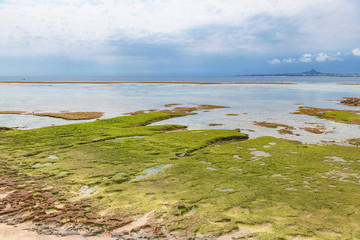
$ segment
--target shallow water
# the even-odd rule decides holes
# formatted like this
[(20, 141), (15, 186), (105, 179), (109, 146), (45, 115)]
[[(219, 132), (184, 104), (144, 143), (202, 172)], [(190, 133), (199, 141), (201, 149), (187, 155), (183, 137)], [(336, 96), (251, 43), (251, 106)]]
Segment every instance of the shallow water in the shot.
[(222, 189), (219, 187), (214, 188), (219, 191), (226, 192), (231, 192), (235, 190), (231, 188), (224, 188)]
[(59, 163), (53, 162), (49, 162), (47, 163), (42, 163), (44, 164), (38, 163), (34, 164), (32, 167), (48, 166), (50, 166), (58, 164)]
[(210, 167), (206, 167), (206, 169), (213, 171), (217, 171), (217, 169), (215, 168)]
[[(187, 125), (190, 129), (231, 129), (240, 128), (252, 138), (266, 135), (297, 140), (308, 143), (317, 143), (322, 140), (335, 141), (343, 140), (360, 136), (360, 126), (335, 123), (305, 115), (294, 115), (289, 113), (296, 111), (300, 104), (313, 107), (360, 110), (360, 107), (355, 107), (340, 105), (335, 101), (328, 100), (338, 100), (344, 97), (359, 97), (360, 85), (338, 85), (330, 82), (313, 83), (325, 80), (322, 77), (311, 83), (301, 83), (293, 85), (279, 85), (275, 84), (265, 85), (253, 84), (239, 85), (235, 84), (213, 85), (161, 84), (143, 84), (131, 83), (110, 85), (104, 84), (97, 85), (89, 84), (10, 84), (4, 83), (0, 84), (1, 93), (0, 98), (0, 111), (11, 110), (54, 112), (65, 110), (74, 111), (98, 111), (106, 113), (103, 118), (121, 116), (133, 111), (151, 109), (165, 109), (164, 104), (178, 103), (184, 106), (191, 106), (191, 104), (209, 104), (229, 106), (230, 108), (212, 110), (208, 112), (200, 112), (196, 115), (166, 120), (155, 124), (178, 124)], [(0, 126), (30, 128), (80, 122), (85, 121), (71, 121), (60, 119), (27, 115), (7, 115), (0, 115)], [(266, 121), (287, 124), (298, 128), (312, 125), (306, 123), (316, 123), (324, 125), (328, 131), (334, 131), (334, 133), (322, 134), (314, 134), (298, 129), (293, 132), (301, 136), (289, 135), (280, 135), (277, 130), (253, 125), (253, 121)], [(222, 123), (224, 126), (207, 126), (211, 123)], [(349, 82), (358, 78), (344, 78)], [(238, 116), (230, 116), (226, 114), (238, 114)]]
[(164, 171), (164, 169), (170, 168), (170, 167), (174, 165), (172, 164), (168, 164), (160, 167), (154, 168), (149, 168), (142, 171), (142, 172), (146, 174), (142, 175), (138, 175), (133, 179), (129, 181), (131, 182), (139, 180), (146, 178), (147, 178), (153, 175)]
[(219, 76), (211, 77), (168, 77), (164, 76), (160, 77), (149, 77), (141, 76), (143, 77), (135, 76), (130, 77), (112, 76), (89, 76), (80, 76), (76, 77), (66, 76), (55, 76), (51, 77), (47, 76), (31, 76), (27, 77), (21, 76), (0, 76), (0, 82), (5, 81), (6, 82), (10, 81), (21, 82), (64, 82), (285, 82), (308, 83), (355, 83), (360, 83), (360, 77), (331, 77), (301, 76), (303, 77), (295, 76), (289, 76), (285, 77), (277, 76), (229, 76), (223, 77)]

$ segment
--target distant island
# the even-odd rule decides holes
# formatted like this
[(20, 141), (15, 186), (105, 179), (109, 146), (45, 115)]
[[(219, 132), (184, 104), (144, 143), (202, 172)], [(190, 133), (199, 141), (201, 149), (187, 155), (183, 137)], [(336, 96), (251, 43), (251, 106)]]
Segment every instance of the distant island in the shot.
[(272, 74), (261, 74), (243, 75), (237, 75), (240, 76), (327, 76), (344, 77), (360, 77), (360, 74), (358, 73), (350, 73), (352, 74), (347, 73), (343, 74), (329, 73), (325, 73), (319, 72), (314, 69), (310, 69), (312, 70), (300, 73), (290, 73)]

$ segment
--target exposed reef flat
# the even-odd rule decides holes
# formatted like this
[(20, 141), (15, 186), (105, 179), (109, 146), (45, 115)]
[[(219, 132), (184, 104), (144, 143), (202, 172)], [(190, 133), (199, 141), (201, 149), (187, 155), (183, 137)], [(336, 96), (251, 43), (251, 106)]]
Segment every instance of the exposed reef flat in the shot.
[(296, 129), (295, 128), (291, 126), (284, 124), (276, 123), (264, 122), (266, 121), (261, 122), (253, 121), (254, 125), (255, 125), (271, 128), (275, 128), (282, 127), (292, 130)]
[(337, 83), (337, 85), (360, 85), (360, 83)]
[(302, 129), (308, 132), (314, 133), (317, 134), (322, 134), (333, 133), (333, 131), (326, 130), (325, 126), (318, 124), (316, 126), (312, 127), (303, 127), (299, 128)]
[(217, 123), (209, 123), (208, 126), (222, 126), (225, 124)]
[(4, 127), (0, 126), (0, 132), (8, 132), (14, 130), (12, 128)]
[[(132, 115), (136, 115), (146, 113), (151, 113), (162, 112), (186, 116), (187, 115), (197, 115), (196, 111), (204, 111), (204, 112), (209, 110), (225, 108), (231, 108), (227, 106), (210, 105), (206, 105), (206, 104), (199, 105), (195, 104), (195, 105), (187, 107), (176, 107), (172, 109), (159, 109), (141, 110), (127, 113), (127, 114)], [(175, 106), (181, 104), (166, 104), (165, 107), (170, 107)]]
[(294, 135), (292, 134), (294, 134), (292, 130), (295, 130), (295, 128), (286, 124), (274, 123), (266, 122), (264, 121), (260, 122), (254, 121), (253, 124), (259, 126), (270, 128), (276, 128), (280, 127), (282, 128), (278, 130), (279, 133), (283, 135), (286, 134)]
[(360, 138), (354, 138), (352, 139), (348, 139), (347, 141), (348, 143), (356, 146), (360, 146)]
[(319, 108), (303, 106), (300, 106), (297, 111), (292, 114), (303, 114), (316, 117), (325, 119), (336, 122), (350, 124), (360, 124), (360, 114), (359, 116), (360, 111), (348, 110), (341, 110), (333, 109)]
[[(294, 127), (286, 124), (276, 123), (264, 122), (266, 121), (260, 122), (254, 121), (253, 124), (259, 126), (270, 128), (281, 128), (277, 130), (279, 133), (283, 135), (286, 134), (294, 135), (294, 130), (298, 130)], [(322, 134), (333, 133), (333, 131), (327, 130), (324, 125), (311, 123), (306, 123), (304, 124), (309, 124), (313, 125), (310, 127), (308, 126), (304, 127), (300, 127), (297, 129), (304, 130), (311, 133), (318, 134)], [(298, 132), (296, 135), (299, 136)]]
[(37, 112), (17, 111), (0, 111), (0, 114), (21, 114), (39, 116), (44, 116), (48, 117), (61, 118), (67, 120), (86, 120), (97, 119), (103, 116), (104, 112), (78, 112), (62, 111), (57, 113), (47, 112)]
[(66, 236), (95, 236), (106, 233), (113, 239), (141, 238), (146, 239), (229, 239), (233, 237), (259, 239), (360, 239), (360, 195), (360, 148), (331, 145), (306, 145), (299, 142), (268, 137), (264, 137), (248, 140), (245, 134), (230, 130), (184, 130), (186, 126), (176, 125), (147, 126), (149, 123), (186, 115), (186, 113), (166, 111), (146, 113), (91, 122), (0, 133), (0, 222), (12, 224), (29, 223), (29, 229), (42, 234), (54, 234)]
[(360, 98), (354, 97), (347, 97), (343, 98), (343, 100), (340, 100), (340, 103), (345, 105), (354, 106), (360, 106)]

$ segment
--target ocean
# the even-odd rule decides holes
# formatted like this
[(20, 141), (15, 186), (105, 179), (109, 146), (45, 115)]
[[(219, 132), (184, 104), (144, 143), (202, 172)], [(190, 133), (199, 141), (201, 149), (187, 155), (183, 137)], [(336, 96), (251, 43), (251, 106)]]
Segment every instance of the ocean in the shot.
[[(305, 115), (295, 115), (291, 113), (297, 110), (300, 105), (313, 107), (354, 110), (360, 110), (360, 107), (355, 107), (340, 105), (338, 101), (344, 97), (359, 97), (360, 85), (343, 85), (343, 83), (360, 83), (360, 78), (349, 77), (259, 77), (213, 77), (209, 78), (201, 77), (173, 77), (169, 78), (141, 77), (27, 77), (23, 81), (23, 77), (0, 77), (0, 111), (31, 111), (48, 112), (71, 111), (98, 111), (106, 113), (103, 118), (123, 116), (130, 112), (139, 110), (160, 109), (167, 109), (164, 104), (181, 104), (181, 106), (192, 106), (198, 104), (209, 104), (226, 106), (230, 108), (216, 109), (206, 112), (199, 112), (195, 115), (166, 120), (155, 124), (178, 124), (187, 125), (189, 130), (200, 129), (232, 129), (239, 128), (251, 138), (262, 136), (271, 136), (297, 140), (307, 143), (319, 143), (323, 141), (341, 141), (360, 136), (360, 127), (356, 125), (337, 123)], [(28, 129), (54, 125), (76, 123), (85, 121), (73, 121), (53, 118), (24, 115), (0, 114), (0, 126)], [(265, 121), (286, 124), (295, 127), (294, 135), (281, 135), (274, 129), (254, 125), (254, 121)], [(299, 128), (315, 126), (314, 124), (324, 126), (328, 134), (316, 134), (305, 131)], [(230, 84), (199, 85), (178, 83), (174, 84), (152, 83), (150, 82), (217, 82)], [(91, 84), (87, 82), (129, 82), (120, 84)], [(40, 84), (36, 83), (5, 83), (11, 81), (47, 82)], [(297, 84), (255, 84), (257, 82), (295, 83)], [(233, 84), (236, 82), (249, 82), (254, 84)], [(83, 82), (80, 84), (69, 84), (64, 82)], [(224, 125), (218, 126), (208, 126), (213, 123)], [(63, 84), (53, 84), (48, 82), (60, 82)], [(230, 116), (226, 114), (239, 114)]]
[(64, 76), (12, 76), (8, 77), (4, 76), (0, 76), (0, 82), (7, 82), (11, 81), (22, 82), (208, 82), (212, 83), (217, 82), (228, 82), (232, 83), (237, 82), (277, 82), (281, 83), (285, 82), (298, 83), (360, 83), (360, 77), (330, 77), (304, 76), (300, 77), (296, 76), (282, 76), (284, 77), (276, 76), (236, 76), (214, 77), (163, 77), (165, 76), (157, 77), (130, 77), (108, 76), (80, 76), (76, 77)]

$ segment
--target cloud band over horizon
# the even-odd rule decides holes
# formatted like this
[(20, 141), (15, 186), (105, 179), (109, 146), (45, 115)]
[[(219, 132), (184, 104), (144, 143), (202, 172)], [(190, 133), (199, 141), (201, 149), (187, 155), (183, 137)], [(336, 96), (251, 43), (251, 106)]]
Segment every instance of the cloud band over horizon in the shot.
[[(79, 65), (79, 73), (93, 73), (95, 67), (97, 74), (160, 74), (164, 72), (175, 75), (181, 72), (191, 74), (203, 74), (248, 73), (255, 71), (277, 71), (270, 66), (294, 63), (321, 63), (325, 65), (334, 62), (359, 61), (356, 57), (360, 55), (360, 19), (359, 15), (360, 3), (354, 0), (296, 0), (292, 1), (282, 0), (261, 0), (257, 1), (245, 0), (200, 0), (196, 1), (184, 0), (80, 0), (76, 1), (38, 0), (5, 0), (0, 2), (0, 62), (4, 65), (0, 69), (0, 75), (16, 73), (9, 70), (18, 62), (19, 71), (42, 74), (39, 66), (45, 63), (50, 66), (49, 60), (58, 66), (51, 65), (54, 73), (66, 71), (72, 64)], [(31, 62), (34, 67), (29, 70), (20, 65)], [(227, 66), (218, 70), (214, 69), (218, 60), (218, 66)], [(58, 65), (65, 62), (63, 71)]]

